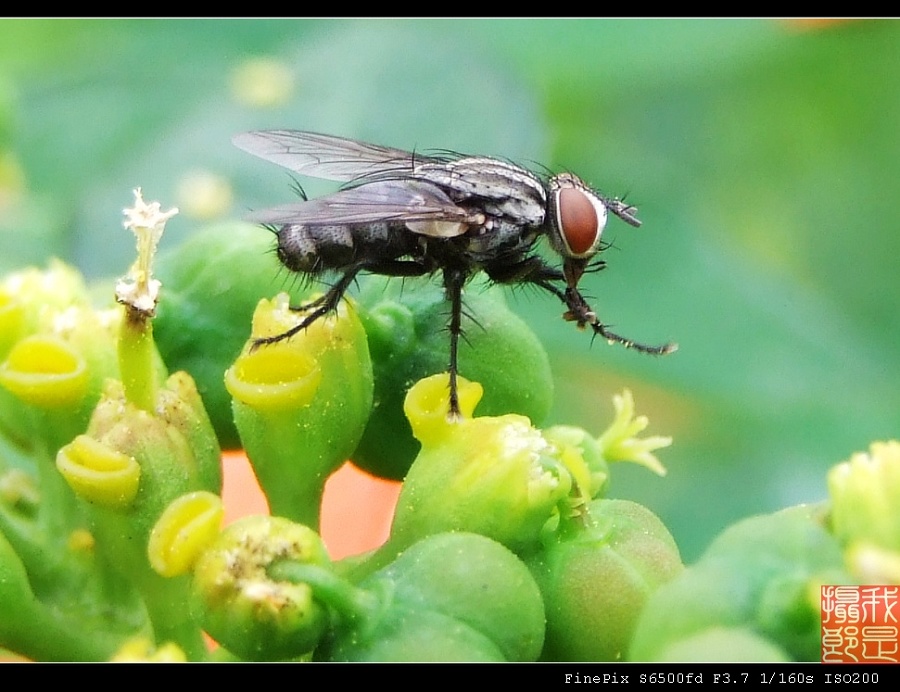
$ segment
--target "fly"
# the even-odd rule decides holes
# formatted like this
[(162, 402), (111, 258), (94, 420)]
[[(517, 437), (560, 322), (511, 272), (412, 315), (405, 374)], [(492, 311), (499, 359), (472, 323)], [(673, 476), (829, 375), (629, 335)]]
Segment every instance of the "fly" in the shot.
[[(676, 351), (677, 344), (649, 346), (616, 334), (601, 322), (577, 286), (586, 270), (603, 268), (601, 236), (610, 213), (633, 226), (640, 226), (635, 207), (601, 194), (570, 172), (543, 178), (523, 168), (496, 158), (466, 156), (450, 152), (425, 155), (328, 135), (286, 129), (241, 133), (232, 140), (237, 147), (299, 174), (346, 183), (334, 194), (275, 207), (253, 214), (252, 220), (277, 227), (277, 255), (288, 270), (309, 275), (336, 273), (339, 279), (319, 298), (295, 309), (309, 312), (299, 324), (280, 334), (255, 340), (254, 347), (287, 339), (336, 308), (345, 292), (361, 271), (399, 278), (440, 273), (450, 306), (449, 416), (459, 416), (457, 380), (463, 285), (480, 270), (498, 284), (532, 284), (555, 295), (567, 307), (563, 317), (609, 341), (641, 352), (660, 355)], [(561, 261), (561, 269), (550, 265), (536, 253), (536, 243), (544, 235)]]

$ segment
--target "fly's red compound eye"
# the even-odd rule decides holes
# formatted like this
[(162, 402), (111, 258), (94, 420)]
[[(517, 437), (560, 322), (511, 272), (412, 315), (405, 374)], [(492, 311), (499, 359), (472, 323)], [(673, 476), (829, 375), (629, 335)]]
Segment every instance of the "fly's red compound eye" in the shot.
[(607, 221), (607, 210), (605, 204), (588, 190), (570, 183), (555, 190), (555, 202), (556, 224), (560, 241), (567, 256), (578, 258), (591, 257), (598, 249), (602, 233)]

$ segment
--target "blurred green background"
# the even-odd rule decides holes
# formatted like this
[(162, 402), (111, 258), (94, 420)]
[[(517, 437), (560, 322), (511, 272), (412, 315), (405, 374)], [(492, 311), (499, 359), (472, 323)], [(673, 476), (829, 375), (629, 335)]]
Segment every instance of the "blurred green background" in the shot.
[[(59, 255), (94, 277), (123, 274), (133, 257), (133, 239), (120, 225), (134, 186), (142, 186), (146, 197), (183, 210), (168, 226), (164, 244), (171, 248), (207, 222), (291, 199), (289, 174), (234, 149), (229, 137), (242, 130), (275, 127), (315, 130), (411, 149), (443, 148), (505, 157), (527, 165), (573, 170), (610, 196), (627, 194), (645, 224), (636, 230), (614, 219), (606, 230), (608, 268), (583, 282), (602, 320), (629, 337), (649, 343), (677, 340), (681, 350), (667, 358), (650, 358), (596, 341), (562, 321), (556, 300), (527, 290), (509, 297), (550, 350), (557, 385), (552, 422), (574, 423), (600, 432), (612, 415), (610, 395), (628, 385), (651, 422), (649, 433), (674, 435), (675, 444), (660, 455), (670, 472), (663, 480), (639, 469), (614, 469), (613, 495), (642, 501), (664, 518), (689, 561), (726, 525), (743, 516), (825, 497), (825, 470), (875, 439), (898, 437), (900, 353), (900, 205), (900, 23), (893, 21), (802, 22), (751, 20), (4, 20), (0, 22), (0, 271)], [(303, 179), (311, 195), (331, 188)]]

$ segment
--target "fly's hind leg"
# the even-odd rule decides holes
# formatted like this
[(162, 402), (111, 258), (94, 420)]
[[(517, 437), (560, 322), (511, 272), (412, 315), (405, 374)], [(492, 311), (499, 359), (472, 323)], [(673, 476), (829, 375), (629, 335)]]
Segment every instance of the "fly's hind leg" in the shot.
[(364, 265), (356, 264), (347, 269), (338, 281), (330, 287), (328, 291), (318, 298), (306, 304), (296, 307), (292, 306), (291, 310), (307, 312), (311, 310), (301, 322), (282, 333), (268, 337), (263, 337), (255, 339), (252, 345), (252, 349), (282, 341), (291, 337), (303, 330), (328, 313), (336, 309), (341, 299), (358, 274), (364, 267)]
[(306, 328), (323, 316), (336, 309), (348, 288), (352, 285), (358, 274), (362, 271), (388, 276), (405, 277), (421, 276), (431, 271), (431, 267), (417, 261), (389, 260), (377, 261), (359, 262), (349, 267), (335, 284), (330, 287), (328, 291), (318, 298), (301, 306), (294, 307), (290, 309), (304, 312), (312, 310), (300, 323), (280, 334), (269, 337), (264, 337), (254, 340), (252, 347), (254, 349), (260, 346), (279, 342), (293, 336)]

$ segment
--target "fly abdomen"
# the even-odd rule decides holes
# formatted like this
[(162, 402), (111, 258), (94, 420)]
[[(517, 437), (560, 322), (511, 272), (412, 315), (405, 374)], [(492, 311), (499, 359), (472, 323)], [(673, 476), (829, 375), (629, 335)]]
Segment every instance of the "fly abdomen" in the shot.
[(365, 258), (373, 261), (390, 260), (409, 254), (416, 245), (417, 236), (400, 225), (382, 222), (365, 224), (314, 225), (310, 224), (286, 224), (277, 231), (278, 240), (277, 255), (286, 268), (294, 272), (311, 273), (343, 269)]
[(341, 225), (317, 226), (291, 224), (281, 227), (277, 234), (278, 240), (277, 255), (281, 262), (291, 271), (307, 273), (314, 273), (329, 269), (341, 268), (352, 262), (354, 255), (354, 240), (350, 227)]

